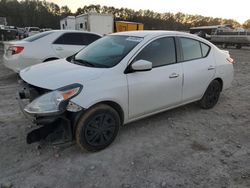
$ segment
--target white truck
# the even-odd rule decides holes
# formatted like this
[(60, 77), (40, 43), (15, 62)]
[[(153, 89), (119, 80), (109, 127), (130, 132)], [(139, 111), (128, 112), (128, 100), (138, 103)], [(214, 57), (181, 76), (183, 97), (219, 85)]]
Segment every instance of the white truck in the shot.
[(107, 14), (91, 13), (87, 13), (89, 14), (84, 14), (76, 16), (76, 28), (77, 30), (81, 30), (93, 32), (101, 34), (101, 35), (113, 33), (114, 27), (114, 19), (112, 14)]
[(76, 28), (75, 29), (76, 23), (75, 24), (76, 19), (75, 21), (75, 16), (67, 16), (67, 17), (61, 20), (60, 21), (60, 26), (61, 30), (75, 30)]
[(82, 14), (75, 17), (71, 16), (69, 18), (69, 16), (65, 18), (60, 21), (61, 29), (74, 29), (79, 30), (92, 32), (97, 33), (102, 35), (109, 34), (114, 32), (114, 19), (112, 14), (89, 13), (88, 13), (86, 14)]

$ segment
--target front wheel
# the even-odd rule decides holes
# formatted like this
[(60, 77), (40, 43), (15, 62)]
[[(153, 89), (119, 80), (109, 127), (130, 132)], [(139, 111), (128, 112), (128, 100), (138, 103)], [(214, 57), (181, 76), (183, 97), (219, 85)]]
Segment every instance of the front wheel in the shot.
[(98, 151), (103, 149), (107, 147), (113, 142), (116, 137), (118, 133), (121, 122), (120, 117), (116, 110), (109, 106), (104, 104), (100, 104), (91, 108), (82, 115), (79, 120), (76, 126), (76, 133), (75, 135), (77, 144), (79, 145), (81, 149), (84, 149), (90, 151)]
[(205, 93), (202, 98), (199, 102), (200, 107), (204, 109), (209, 109), (214, 107), (217, 103), (220, 95), (221, 89), (221, 85), (219, 81), (217, 80), (213, 80), (209, 85)]

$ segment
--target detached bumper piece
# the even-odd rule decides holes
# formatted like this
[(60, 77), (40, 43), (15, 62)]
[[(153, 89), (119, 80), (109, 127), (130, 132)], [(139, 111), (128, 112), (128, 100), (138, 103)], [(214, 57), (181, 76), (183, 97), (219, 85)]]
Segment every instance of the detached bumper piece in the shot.
[(26, 140), (28, 144), (29, 144), (40, 141), (41, 140), (45, 140), (50, 142), (53, 144), (62, 144), (67, 142), (71, 142), (73, 139), (73, 134), (71, 126), (70, 120), (63, 116), (59, 116), (55, 117), (37, 117), (34, 121), (39, 127), (40, 125), (40, 127), (28, 133), (27, 136)]

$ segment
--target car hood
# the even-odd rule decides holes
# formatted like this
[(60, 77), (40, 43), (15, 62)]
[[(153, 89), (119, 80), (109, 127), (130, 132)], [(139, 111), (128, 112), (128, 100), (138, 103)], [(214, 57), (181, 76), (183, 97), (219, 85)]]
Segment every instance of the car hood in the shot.
[(95, 68), (78, 65), (69, 62), (65, 59), (61, 59), (59, 60), (51, 61), (49, 62), (36, 65), (23, 69), (20, 73), (20, 77), (26, 82), (32, 85), (43, 88), (52, 90), (68, 85), (75, 83), (84, 84), (84, 82), (95, 79), (101, 76), (105, 69), (101, 68)]

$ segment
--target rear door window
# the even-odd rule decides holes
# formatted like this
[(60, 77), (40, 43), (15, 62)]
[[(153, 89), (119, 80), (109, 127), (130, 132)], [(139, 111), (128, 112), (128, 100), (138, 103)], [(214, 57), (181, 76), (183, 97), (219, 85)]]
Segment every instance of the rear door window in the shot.
[(188, 38), (180, 38), (180, 40), (183, 52), (183, 60), (185, 61), (201, 58), (203, 57), (201, 49), (200, 43), (199, 41)]

